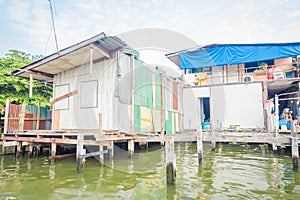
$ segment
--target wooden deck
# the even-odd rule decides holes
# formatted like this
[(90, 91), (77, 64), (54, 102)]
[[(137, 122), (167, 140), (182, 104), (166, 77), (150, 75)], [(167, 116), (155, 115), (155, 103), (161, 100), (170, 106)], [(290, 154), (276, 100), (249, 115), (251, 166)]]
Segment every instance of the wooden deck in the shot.
[[(26, 142), (23, 144), (32, 143), (46, 143), (69, 144), (78, 144), (78, 135), (83, 135), (83, 145), (100, 146), (100, 145), (109, 146), (113, 143), (120, 142), (127, 142), (132, 140), (135, 142), (141, 142), (139, 143), (148, 142), (148, 143), (155, 142), (165, 142), (165, 137), (158, 134), (146, 133), (142, 134), (136, 133), (121, 133), (117, 132), (108, 134), (101, 133), (96, 131), (88, 131), (78, 130), (68, 131), (61, 130), (57, 131), (32, 131), (11, 133), (3, 134), (2, 139), (5, 146), (14, 146), (18, 142)], [(291, 134), (280, 134), (277, 138), (272, 134), (267, 133), (247, 132), (218, 131), (216, 132), (203, 132), (202, 137), (203, 142), (216, 142), (225, 143), (229, 142), (246, 143), (262, 143), (273, 144), (277, 146), (291, 146)], [(187, 132), (183, 132), (172, 135), (175, 142), (197, 142), (197, 136), (196, 132), (189, 131)]]

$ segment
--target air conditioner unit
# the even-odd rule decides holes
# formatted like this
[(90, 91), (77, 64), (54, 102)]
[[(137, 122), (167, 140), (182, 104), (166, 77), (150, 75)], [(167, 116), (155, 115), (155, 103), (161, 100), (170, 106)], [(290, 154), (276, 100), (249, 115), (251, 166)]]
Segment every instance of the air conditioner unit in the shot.
[(241, 80), (245, 83), (248, 83), (254, 81), (254, 74), (247, 73), (243, 75), (243, 79)]

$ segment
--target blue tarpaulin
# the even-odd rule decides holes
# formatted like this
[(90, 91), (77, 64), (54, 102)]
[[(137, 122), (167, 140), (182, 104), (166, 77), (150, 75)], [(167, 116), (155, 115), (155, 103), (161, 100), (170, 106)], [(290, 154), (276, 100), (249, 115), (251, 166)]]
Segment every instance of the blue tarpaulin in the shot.
[(180, 60), (180, 69), (190, 69), (208, 67), (227, 65), (234, 64), (240, 64), (252, 62), (263, 61), (294, 56), (300, 55), (300, 43), (271, 43), (267, 44), (218, 44), (201, 47), (200, 49), (193, 51), (184, 52), (179, 54)]

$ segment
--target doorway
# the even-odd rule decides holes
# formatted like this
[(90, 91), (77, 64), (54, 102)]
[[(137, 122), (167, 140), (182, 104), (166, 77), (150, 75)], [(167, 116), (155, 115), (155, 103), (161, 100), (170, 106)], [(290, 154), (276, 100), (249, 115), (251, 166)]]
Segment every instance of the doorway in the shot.
[(200, 99), (200, 117), (202, 129), (207, 130), (211, 129), (210, 128), (210, 98), (208, 97), (203, 97), (201, 98)]

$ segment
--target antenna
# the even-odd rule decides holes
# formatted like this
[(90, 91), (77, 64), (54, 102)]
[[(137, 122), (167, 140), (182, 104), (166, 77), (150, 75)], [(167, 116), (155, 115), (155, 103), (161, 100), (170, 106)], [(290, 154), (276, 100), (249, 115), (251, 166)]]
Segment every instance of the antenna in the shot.
[(58, 45), (56, 31), (55, 26), (53, 13), (52, 4), (51, 0), (48, 0), (50, 5), (51, 16), (53, 29), (54, 33), (55, 41), (57, 53), (58, 53), (59, 49), (58, 50)]

